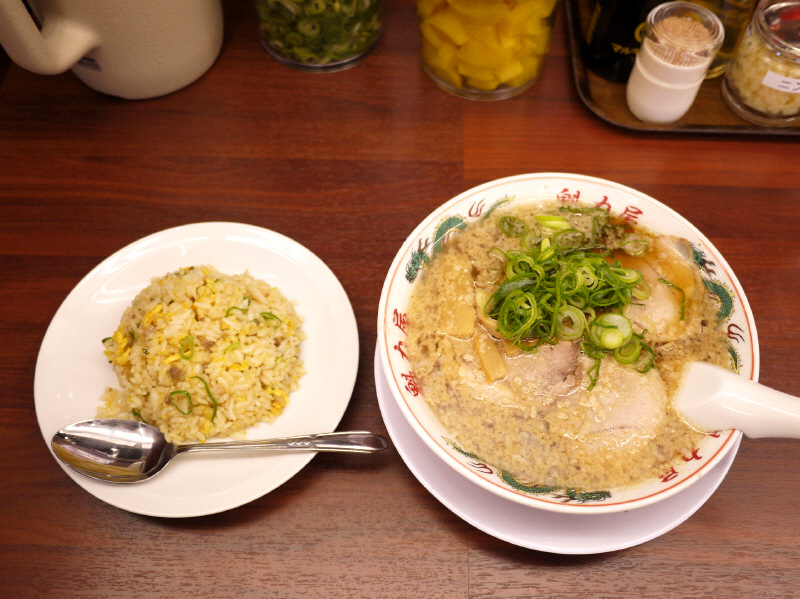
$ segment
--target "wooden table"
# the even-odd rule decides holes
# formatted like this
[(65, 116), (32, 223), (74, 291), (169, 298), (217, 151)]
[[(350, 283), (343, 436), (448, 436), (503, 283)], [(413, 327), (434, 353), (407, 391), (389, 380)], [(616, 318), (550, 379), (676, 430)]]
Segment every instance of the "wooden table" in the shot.
[(745, 439), (729, 474), (709, 501), (683, 524), (650, 542), (615, 552), (578, 556), (541, 553), (498, 540), (456, 517), (417, 481), (394, 449), (371, 457), (319, 455), (294, 478), (260, 499), (219, 515), (171, 520), (134, 515), (102, 503), (76, 485), (52, 458), (38, 428), (33, 399), (34, 366), (46, 328), (69, 291), (102, 259), (135, 240), (165, 228), (198, 221), (236, 221), (273, 229), (298, 241), (320, 256), (339, 277), (353, 304), (360, 332), (360, 365), (354, 393), (340, 428), (387, 432), (377, 402), (373, 371), (376, 314), (383, 278), (400, 243), (432, 209), (463, 190), (495, 178), (535, 171), (567, 171), (606, 178), (637, 188), (676, 209), (704, 232), (732, 264), (752, 304), (761, 344), (761, 383), (800, 396), (797, 367), (800, 350), (800, 170), (794, 138), (634, 134), (599, 121), (581, 104), (574, 90), (562, 17), (558, 21), (551, 55), (536, 87), (513, 100), (485, 103), (457, 99), (437, 89), (420, 69), (414, 4), (408, 0), (386, 0), (386, 34), (376, 52), (356, 68), (335, 74), (310, 75), (276, 64), (259, 45), (254, 10), (249, 1), (226, 2), (226, 41), (218, 62), (200, 81), (177, 93), (150, 101), (126, 102), (91, 92), (71, 74), (41, 77), (11, 66), (0, 89), (0, 248), (2, 259), (0, 335), (0, 501), (4, 522), (0, 536), (0, 595), (7, 597), (318, 597), (322, 598), (611, 597), (799, 597), (800, 465), (795, 441)]

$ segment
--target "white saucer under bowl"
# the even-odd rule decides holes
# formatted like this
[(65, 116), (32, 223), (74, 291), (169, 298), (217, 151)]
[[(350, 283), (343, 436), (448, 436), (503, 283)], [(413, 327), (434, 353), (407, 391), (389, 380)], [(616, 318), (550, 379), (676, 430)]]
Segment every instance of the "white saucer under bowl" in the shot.
[(501, 497), (472, 483), (442, 461), (420, 438), (405, 419), (391, 393), (376, 349), (374, 368), (377, 396), (383, 418), (394, 445), (413, 474), (438, 500), (459, 517), (487, 534), (521, 547), (557, 554), (595, 554), (624, 549), (646, 542), (666, 533), (681, 524), (699, 509), (717, 489), (730, 467), (738, 450), (739, 438), (723, 459), (695, 484), (679, 493), (654, 504), (624, 512), (579, 516), (536, 509)]

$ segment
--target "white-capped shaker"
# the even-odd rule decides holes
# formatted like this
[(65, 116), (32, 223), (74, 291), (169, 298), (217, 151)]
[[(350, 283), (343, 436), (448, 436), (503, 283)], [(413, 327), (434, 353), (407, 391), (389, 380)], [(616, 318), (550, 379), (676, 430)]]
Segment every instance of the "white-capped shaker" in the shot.
[(656, 6), (647, 16), (646, 31), (627, 85), (626, 96), (628, 106), (632, 114), (641, 121), (653, 123), (672, 123), (681, 118), (690, 108), (704, 79), (711, 61), (721, 46), (724, 36), (723, 26), (716, 14), (703, 7), (686, 1), (673, 1)]

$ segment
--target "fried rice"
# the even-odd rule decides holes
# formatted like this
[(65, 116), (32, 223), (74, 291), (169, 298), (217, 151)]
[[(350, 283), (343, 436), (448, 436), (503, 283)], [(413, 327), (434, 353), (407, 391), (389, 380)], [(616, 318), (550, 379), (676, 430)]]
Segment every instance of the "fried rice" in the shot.
[(172, 443), (194, 442), (217, 436), (244, 437), (246, 429), (262, 422), (272, 422), (284, 409), (305, 372), (300, 356), (301, 343), (305, 336), (293, 304), (276, 288), (245, 273), (240, 275), (226, 275), (208, 265), (183, 268), (152, 280), (125, 311), (117, 331), (103, 341), (106, 356), (116, 372), (120, 388), (106, 388), (97, 417), (135, 419), (157, 426)]

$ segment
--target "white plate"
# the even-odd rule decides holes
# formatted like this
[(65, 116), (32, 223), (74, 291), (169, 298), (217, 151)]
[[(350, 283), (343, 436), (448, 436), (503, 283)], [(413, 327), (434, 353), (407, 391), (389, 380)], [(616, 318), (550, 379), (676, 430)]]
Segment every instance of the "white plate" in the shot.
[[(95, 417), (101, 395), (107, 386), (117, 386), (116, 377), (104, 356), (100, 340), (115, 330), (126, 307), (152, 278), (186, 266), (209, 264), (228, 274), (248, 273), (280, 289), (287, 299), (297, 301), (296, 311), (305, 319), (303, 327), (307, 337), (300, 352), (307, 372), (282, 415), (272, 424), (263, 424), (248, 430), (249, 439), (334, 431), (351, 398), (357, 371), (359, 352), (357, 325), (350, 301), (336, 276), (317, 256), (296, 242), (276, 232), (249, 225), (230, 223), (198, 223), (161, 231), (121, 249), (98, 265), (74, 288), (57, 311), (45, 335), (37, 361), (34, 386), (35, 405), (40, 428), (49, 448), (52, 435), (65, 425)], [(61, 466), (85, 490), (111, 505), (140, 514), (164, 517), (186, 517), (212, 514), (245, 504), (271, 491), (296, 474), (313, 458), (314, 453), (260, 454), (181, 455), (159, 476), (135, 485), (122, 485), (97, 481)]]
[(515, 545), (546, 552), (562, 554), (594, 554), (624, 549), (649, 541), (675, 528), (697, 511), (717, 489), (730, 467), (738, 449), (740, 437), (718, 464), (692, 486), (657, 503), (625, 512), (579, 516), (536, 509), (507, 499), (473, 484), (441, 460), (413, 430), (400, 410), (391, 392), (376, 348), (374, 367), (377, 396), (383, 418), (394, 445), (413, 474), (439, 501), (459, 517), (485, 533)]

